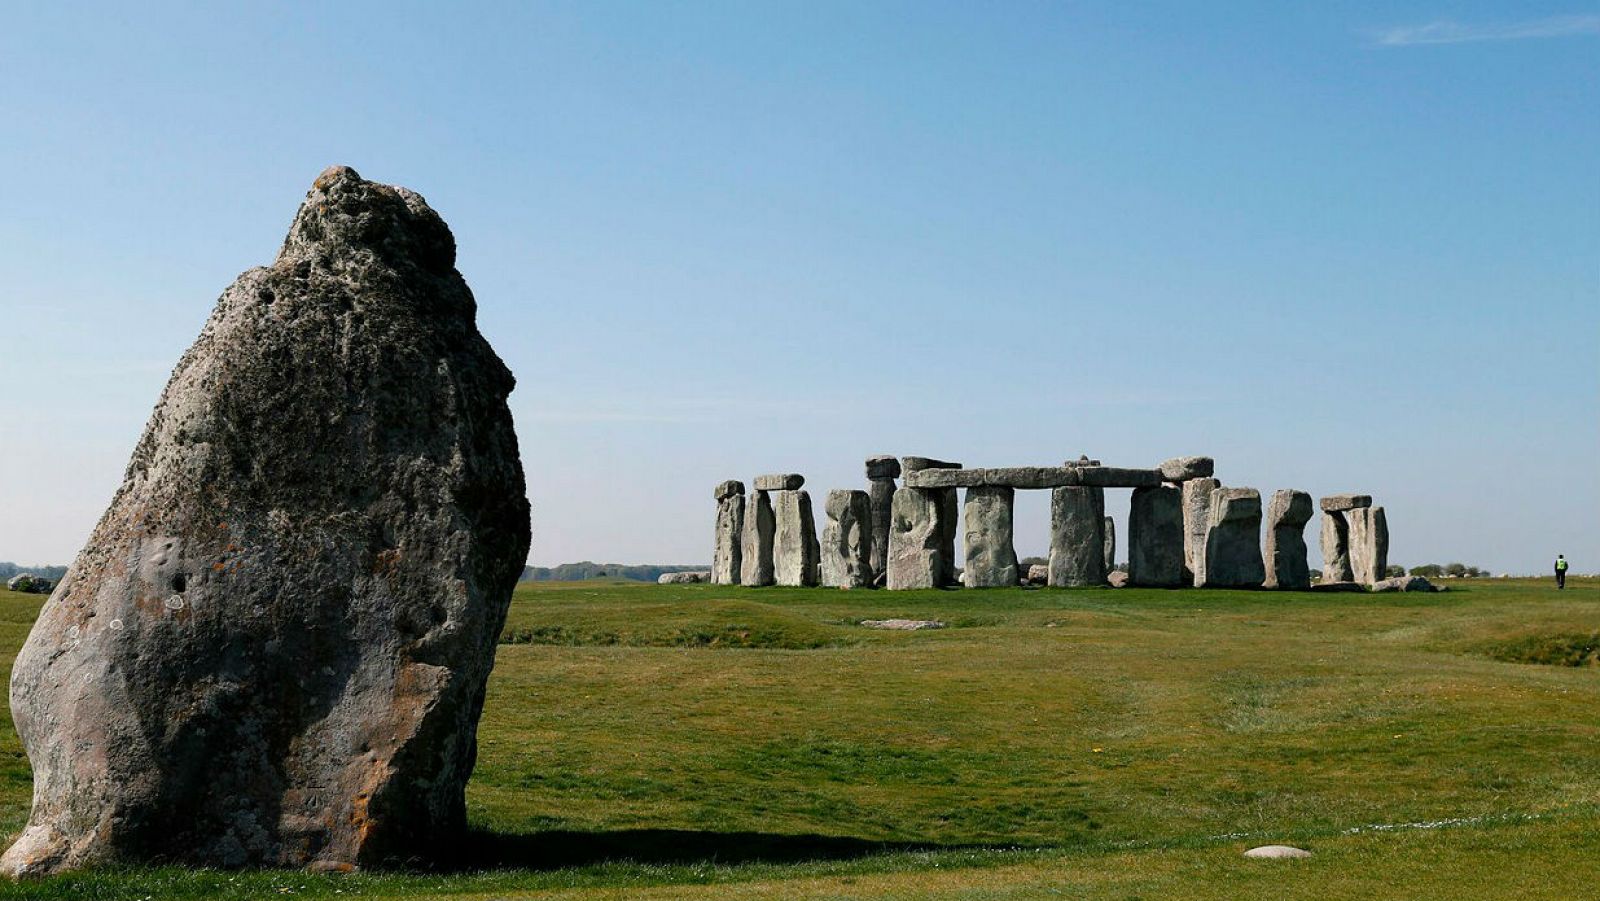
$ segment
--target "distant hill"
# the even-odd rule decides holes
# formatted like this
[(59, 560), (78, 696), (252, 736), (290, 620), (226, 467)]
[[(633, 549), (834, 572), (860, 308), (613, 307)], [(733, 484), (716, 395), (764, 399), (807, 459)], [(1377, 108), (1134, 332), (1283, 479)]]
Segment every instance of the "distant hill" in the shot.
[(29, 573), (53, 581), (58, 581), (63, 577), (68, 567), (64, 566), (24, 566), (5, 561), (0, 561), (0, 584), (21, 573)]
[(521, 581), (574, 581), (610, 578), (649, 582), (655, 582), (664, 573), (710, 569), (708, 565), (630, 565), (585, 561), (563, 564), (553, 567), (525, 567)]

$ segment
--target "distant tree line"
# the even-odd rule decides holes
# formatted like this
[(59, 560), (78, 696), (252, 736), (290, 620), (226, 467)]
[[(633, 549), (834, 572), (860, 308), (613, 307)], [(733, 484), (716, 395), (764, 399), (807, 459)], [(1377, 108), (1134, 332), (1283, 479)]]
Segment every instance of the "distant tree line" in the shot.
[(1443, 565), (1430, 563), (1412, 567), (1408, 570), (1397, 566), (1387, 567), (1391, 576), (1407, 575), (1434, 578), (1444, 577), (1463, 578), (1479, 578), (1491, 576), (1490, 572), (1479, 567), (1456, 562)]
[(25, 566), (5, 561), (0, 561), (0, 584), (19, 574), (28, 573), (54, 582), (60, 580), (65, 574), (68, 567), (64, 566)]
[(663, 573), (710, 569), (708, 565), (629, 565), (583, 561), (550, 567), (525, 566), (521, 581), (576, 581), (598, 579), (620, 579), (655, 583)]

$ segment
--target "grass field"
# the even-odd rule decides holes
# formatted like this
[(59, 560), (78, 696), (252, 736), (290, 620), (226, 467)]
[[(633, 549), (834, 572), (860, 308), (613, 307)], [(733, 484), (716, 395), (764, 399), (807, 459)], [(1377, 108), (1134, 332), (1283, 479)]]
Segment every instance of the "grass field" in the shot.
[[(282, 872), (108, 871), (0, 888), (0, 898), (365, 897), (745, 899), (814, 898), (1077, 899), (1600, 898), (1600, 581), (1575, 579), (1559, 594), (1548, 581), (1484, 580), (1431, 596), (1117, 590), (880, 593), (594, 583), (525, 583), (517, 594), (489, 693), (470, 798), (478, 860), (468, 872), (313, 876)], [(14, 833), (26, 818), (30, 775), (8, 717), (0, 728), (0, 825)], [(0, 592), (0, 651), (8, 665), (38, 608), (38, 598)], [(942, 619), (950, 628), (913, 633), (868, 631), (858, 621), (893, 616)], [(1278, 841), (1312, 849), (1309, 861), (1246, 861), (1244, 848)]]

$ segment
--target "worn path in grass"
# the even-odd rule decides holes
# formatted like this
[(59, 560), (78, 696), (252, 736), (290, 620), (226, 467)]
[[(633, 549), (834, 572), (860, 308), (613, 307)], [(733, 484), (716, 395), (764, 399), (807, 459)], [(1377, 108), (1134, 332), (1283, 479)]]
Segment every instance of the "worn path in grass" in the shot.
[[(1588, 897), (1600, 883), (1600, 671), (1591, 648), (1600, 618), (1600, 583), (1576, 579), (1560, 594), (1549, 584), (1494, 579), (1433, 596), (1115, 590), (884, 593), (587, 583), (530, 583), (519, 589), (491, 685), (469, 799), (477, 836), (471, 874), (306, 879), (295, 874), (110, 873), (0, 891), (0, 897), (257, 896), (284, 888), (304, 895), (616, 897), (1409, 897)], [(8, 719), (0, 735), (0, 817), (12, 832), (25, 820), (29, 775)], [(0, 592), (0, 644), (9, 663), (37, 607), (37, 599)], [(1318, 852), (1311, 861), (1261, 864), (1236, 857), (1245, 846), (1272, 841), (1301, 844)], [(945, 620), (951, 628), (911, 634), (865, 630), (859, 620), (897, 616)], [(1465, 825), (1349, 833), (1364, 826), (1447, 821)]]

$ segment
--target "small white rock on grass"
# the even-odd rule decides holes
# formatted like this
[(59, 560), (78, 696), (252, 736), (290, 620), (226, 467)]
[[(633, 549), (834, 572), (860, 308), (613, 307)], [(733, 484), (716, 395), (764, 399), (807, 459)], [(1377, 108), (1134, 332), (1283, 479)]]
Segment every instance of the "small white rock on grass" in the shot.
[(1269, 859), (1279, 859), (1308, 858), (1312, 856), (1311, 852), (1295, 847), (1283, 845), (1268, 845), (1249, 849), (1242, 855), (1248, 858)]
[(945, 627), (945, 622), (930, 620), (888, 619), (886, 620), (864, 620), (860, 623), (863, 627), (876, 629), (899, 630), (908, 630), (939, 629)]

